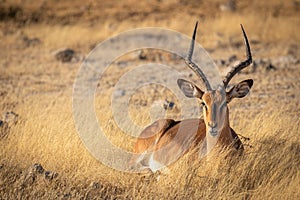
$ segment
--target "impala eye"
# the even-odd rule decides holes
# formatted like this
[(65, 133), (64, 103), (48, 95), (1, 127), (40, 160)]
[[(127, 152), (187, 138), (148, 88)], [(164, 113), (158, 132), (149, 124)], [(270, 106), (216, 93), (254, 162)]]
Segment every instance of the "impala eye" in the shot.
[(202, 100), (201, 104), (206, 110), (207, 108), (207, 106), (206, 105)]

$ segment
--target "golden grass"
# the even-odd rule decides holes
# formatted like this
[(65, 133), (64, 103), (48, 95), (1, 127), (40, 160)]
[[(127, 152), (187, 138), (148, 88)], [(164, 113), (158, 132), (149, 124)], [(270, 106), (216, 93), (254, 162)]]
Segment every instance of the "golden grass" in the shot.
[[(156, 175), (149, 176), (121, 173), (104, 166), (90, 155), (81, 142), (74, 127), (71, 111), (71, 103), (68, 95), (56, 99), (53, 105), (45, 105), (42, 99), (50, 97), (45, 95), (40, 99), (28, 99), (31, 108), (18, 111), (23, 118), (16, 125), (11, 128), (8, 138), (1, 140), (1, 160), (18, 166), (18, 169), (23, 169), (35, 163), (41, 163), (46, 169), (50, 169), (59, 173), (59, 181), (66, 180), (68, 184), (76, 188), (84, 188), (92, 181), (100, 182), (105, 187), (110, 187), (108, 183), (119, 186), (121, 192), (117, 193), (121, 199), (130, 197), (139, 198), (166, 198), (170, 199), (177, 198), (205, 198), (266, 199), (279, 199), (283, 198), (292, 199), (300, 196), (298, 189), (300, 178), (299, 168), (300, 160), (298, 155), (300, 148), (298, 131), (300, 127), (299, 119), (295, 116), (290, 116), (280, 111), (269, 112), (265, 109), (250, 123), (245, 126), (243, 120), (243, 116), (239, 116), (239, 123), (233, 128), (243, 130), (252, 139), (247, 143), (253, 147), (247, 146), (243, 155), (230, 158), (226, 156), (226, 152), (213, 155), (208, 161), (202, 160), (195, 160), (192, 152), (170, 167), (171, 171), (169, 175)], [(36, 185), (26, 186), (38, 194), (44, 194), (49, 188)], [(55, 192), (52, 187), (50, 195), (54, 198)], [(111, 193), (111, 198), (116, 194)], [(102, 194), (99, 189), (98, 195)]]

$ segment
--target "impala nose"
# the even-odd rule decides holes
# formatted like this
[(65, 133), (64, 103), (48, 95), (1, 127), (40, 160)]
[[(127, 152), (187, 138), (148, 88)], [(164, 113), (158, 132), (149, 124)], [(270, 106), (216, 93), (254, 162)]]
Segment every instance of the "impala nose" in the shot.
[(216, 128), (217, 127), (217, 123), (215, 122), (208, 122), (208, 126), (211, 128)]

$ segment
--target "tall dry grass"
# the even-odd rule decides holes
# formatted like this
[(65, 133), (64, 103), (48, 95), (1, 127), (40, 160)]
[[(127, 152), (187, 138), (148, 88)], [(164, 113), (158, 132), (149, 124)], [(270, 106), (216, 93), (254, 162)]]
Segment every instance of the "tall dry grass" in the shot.
[[(238, 121), (233, 129), (240, 130), (251, 140), (246, 142), (244, 155), (230, 157), (226, 152), (214, 154), (207, 160), (198, 160), (193, 151), (174, 164), (170, 166), (170, 173), (149, 175), (128, 174), (116, 171), (105, 166), (92, 157), (81, 142), (75, 129), (71, 111), (71, 99), (69, 93), (55, 98), (52, 105), (47, 104), (46, 99), (54, 98), (51, 93), (28, 99), (24, 108), (18, 111), (22, 117), (16, 125), (12, 127), (7, 138), (0, 140), (1, 146), (1, 162), (15, 167), (12, 175), (19, 170), (23, 171), (35, 163), (41, 163), (44, 168), (57, 172), (59, 176), (54, 183), (25, 185), (21, 178), (15, 175), (14, 188), (23, 187), (23, 193), (31, 197), (56, 197), (58, 191), (71, 193), (74, 198), (78, 198), (82, 195), (90, 195), (96, 198), (105, 196), (111, 198), (132, 198), (143, 199), (147, 198), (164, 199), (184, 198), (195, 199), (203, 198), (266, 199), (296, 199), (300, 196), (298, 189), (300, 181), (299, 167), (300, 163), (299, 153), (300, 149), (299, 131), (300, 125), (298, 117), (279, 110), (271, 112), (267, 109), (263, 110), (249, 123), (245, 117), (236, 115), (234, 120)], [(102, 189), (87, 191), (91, 182), (99, 182)], [(14, 195), (7, 186), (3, 188), (1, 195)], [(110, 128), (116, 130), (115, 126)]]

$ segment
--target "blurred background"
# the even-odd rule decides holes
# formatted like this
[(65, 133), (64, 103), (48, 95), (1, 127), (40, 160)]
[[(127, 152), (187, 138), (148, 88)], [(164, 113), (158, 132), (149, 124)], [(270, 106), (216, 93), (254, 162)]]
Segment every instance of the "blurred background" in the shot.
[[(232, 43), (240, 40), (240, 33), (239, 24), (243, 24), (251, 36), (251, 40), (255, 43), (274, 44), (284, 44), (288, 47), (298, 45), (300, 37), (297, 33), (299, 29), (299, 16), (300, 0), (273, 0), (265, 1), (255, 0), (251, 1), (241, 0), (213, 0), (209, 1), (201, 0), (159, 0), (147, 2), (132, 0), (126, 1), (87, 1), (83, 2), (75, 0), (55, 1), (57, 0), (45, 1), (17, 0), (1, 0), (0, 5), (0, 17), (3, 35), (20, 30), (30, 38), (37, 37), (46, 45), (52, 46), (59, 45), (82, 45), (91, 44), (101, 41), (114, 34), (130, 29), (151, 26), (163, 27), (176, 30), (186, 34), (190, 34), (195, 21), (199, 20), (199, 32), (201, 36), (199, 40), (204, 46), (217, 47), (221, 45)], [(58, 30), (64, 30), (62, 34), (58, 34)], [(41, 31), (41, 27), (49, 27)]]

